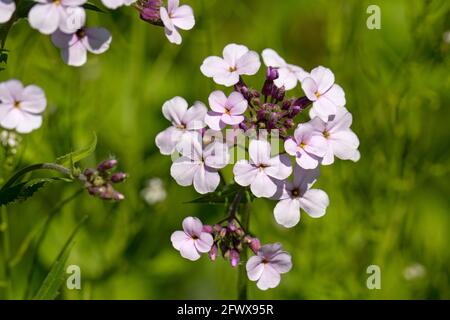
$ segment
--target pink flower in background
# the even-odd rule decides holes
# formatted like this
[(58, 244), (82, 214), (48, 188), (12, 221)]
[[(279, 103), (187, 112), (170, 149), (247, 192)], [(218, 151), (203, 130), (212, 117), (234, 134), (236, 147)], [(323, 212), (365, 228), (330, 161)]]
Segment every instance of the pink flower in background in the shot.
[(280, 200), (274, 208), (274, 215), (277, 222), (285, 227), (290, 228), (296, 225), (300, 219), (300, 209), (302, 209), (312, 217), (317, 218), (321, 217), (326, 213), (326, 209), (329, 204), (329, 199), (327, 195), (323, 190), (317, 189), (310, 189), (320, 175), (319, 168), (311, 170), (305, 170), (298, 166), (296, 166), (294, 170), (294, 177), (293, 182), (287, 181), (281, 186), (280, 194), (277, 198)]
[(179, 97), (175, 97), (170, 100), (165, 102), (162, 108), (163, 115), (167, 120), (171, 121), (172, 126), (161, 132), (157, 135), (155, 141), (162, 154), (169, 155), (175, 151), (177, 145), (181, 140), (184, 134), (190, 131), (204, 128), (205, 126), (204, 120), (207, 110), (204, 104), (200, 102), (196, 102), (192, 107), (188, 109), (188, 104), (185, 99)]
[(202, 138), (201, 133), (191, 132), (182, 139), (179, 146), (179, 150), (183, 156), (175, 160), (170, 169), (171, 175), (180, 186), (189, 186), (193, 184), (196, 191), (201, 194), (215, 191), (220, 182), (220, 178), (218, 170), (223, 168), (228, 164), (229, 160), (228, 146), (220, 142), (213, 142), (203, 148)]
[(302, 80), (302, 88), (307, 98), (313, 102), (314, 113), (324, 121), (328, 121), (328, 117), (336, 114), (337, 107), (345, 105), (346, 101), (344, 91), (339, 85), (335, 84), (335, 79), (334, 75), (330, 69), (320, 66), (311, 71), (310, 75)]
[(296, 161), (299, 166), (305, 169), (313, 169), (317, 167), (321, 159), (325, 154), (327, 150), (327, 142), (323, 135), (319, 133), (315, 130), (315, 124), (319, 119), (305, 123), (299, 124), (292, 138), (286, 140), (284, 146), (287, 153), (292, 156), (296, 156)]
[(181, 44), (182, 40), (181, 35), (179, 32), (179, 29), (188, 30), (192, 29), (195, 24), (195, 20), (192, 8), (190, 6), (186, 5), (179, 6), (179, 0), (168, 0), (168, 8), (162, 7), (160, 9), (160, 17), (163, 23), (165, 28), (165, 32), (166, 36), (171, 43)]
[(67, 33), (72, 33), (84, 26), (86, 17), (85, 11), (82, 5), (86, 4), (86, 0), (34, 0), (36, 3), (29, 12), (28, 17), (31, 27), (38, 30), (44, 34), (51, 34), (57, 30)]
[(0, 0), (0, 23), (5, 23), (9, 21), (16, 9), (16, 6), (14, 1), (12, 0)]
[(273, 244), (268, 244), (263, 246), (258, 250), (257, 255), (250, 258), (247, 263), (246, 266), (248, 277), (251, 281), (257, 281), (257, 287), (261, 290), (266, 290), (270, 288), (274, 288), (279, 285), (281, 278), (280, 274), (286, 273), (291, 270), (292, 266), (291, 256), (286, 252), (282, 250), (281, 244), (277, 243)]
[(245, 46), (236, 44), (228, 44), (223, 51), (223, 58), (217, 56), (213, 56), (206, 58), (201, 66), (201, 71), (205, 76), (210, 77), (218, 84), (227, 86), (231, 86), (239, 82), (239, 75), (253, 75), (257, 73), (261, 64), (258, 53), (251, 51)]
[(109, 49), (112, 37), (109, 31), (104, 28), (83, 28), (71, 34), (64, 33), (58, 30), (52, 34), (52, 40), (55, 46), (61, 49), (61, 57), (66, 64), (73, 66), (81, 66), (85, 64), (87, 60), (87, 52), (90, 52), (94, 54), (99, 54), (103, 53)]
[(298, 82), (309, 76), (310, 75), (300, 67), (287, 63), (283, 58), (279, 56), (277, 52), (272, 49), (265, 49), (262, 53), (263, 60), (266, 66), (276, 68), (278, 71), (278, 78), (274, 80), (275, 85), (280, 89), (283, 85), (286, 90), (290, 90), (296, 87)]
[(234, 178), (237, 183), (242, 186), (249, 186), (253, 194), (257, 197), (271, 197), (277, 192), (277, 181), (286, 179), (292, 172), (291, 159), (286, 155), (278, 155), (274, 157), (271, 157), (271, 147), (268, 141), (262, 140), (251, 140), (249, 147), (249, 151), (250, 161), (246, 160), (239, 160), (233, 168)]
[[(355, 133), (350, 128), (352, 121), (352, 114), (344, 107), (338, 107), (337, 110), (336, 115), (329, 118), (333, 118), (327, 122), (321, 120), (316, 122), (315, 130), (320, 134), (323, 134), (327, 143), (327, 150), (320, 164), (327, 165), (334, 163), (334, 157), (344, 160), (358, 161), (360, 157), (360, 154), (358, 150), (359, 144), (359, 140)], [(315, 110), (311, 110), (310, 115), (313, 118), (317, 116)]]
[(112, 9), (116, 9), (122, 6), (126, 5), (128, 6), (137, 1), (138, 0), (101, 0), (101, 1), (107, 8)]
[(201, 221), (197, 218), (193, 217), (188, 217), (183, 220), (182, 227), (183, 225), (183, 231), (175, 231), (171, 236), (171, 241), (173, 246), (176, 250), (180, 251), (181, 256), (192, 261), (198, 260), (202, 253), (206, 253), (210, 251), (214, 243), (213, 238), (211, 234), (203, 231), (203, 225)]
[(242, 94), (238, 92), (232, 92), (227, 99), (226, 95), (221, 91), (215, 91), (210, 94), (209, 99), (209, 104), (212, 110), (208, 112), (205, 118), (205, 122), (211, 129), (215, 130), (219, 130), (223, 129), (227, 125), (237, 125), (241, 123), (244, 119), (243, 113), (246, 111), (248, 103)]
[(28, 133), (40, 127), (42, 123), (42, 114), (46, 107), (47, 102), (46, 99), (45, 94), (42, 89), (34, 85), (30, 85), (25, 88), (19, 80), (9, 80), (0, 84), (0, 126), (6, 129), (12, 130), (14, 129), (19, 133)]

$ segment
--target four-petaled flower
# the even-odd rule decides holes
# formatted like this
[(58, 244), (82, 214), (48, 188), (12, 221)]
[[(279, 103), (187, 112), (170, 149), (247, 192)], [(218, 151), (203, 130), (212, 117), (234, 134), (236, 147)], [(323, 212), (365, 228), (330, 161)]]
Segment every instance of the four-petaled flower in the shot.
[(209, 104), (212, 110), (208, 112), (205, 118), (205, 122), (211, 129), (215, 130), (219, 130), (223, 129), (227, 125), (237, 125), (241, 123), (244, 119), (243, 113), (246, 111), (248, 103), (242, 94), (238, 92), (232, 92), (227, 99), (226, 95), (221, 91), (215, 91), (210, 94), (209, 99)]
[(313, 102), (312, 108), (318, 117), (319, 117), (324, 121), (328, 121), (329, 116), (336, 115), (337, 107), (346, 105), (345, 93), (339, 85), (335, 84), (335, 79), (334, 75), (330, 69), (320, 66), (311, 71), (310, 75), (302, 80), (302, 88), (307, 98)]
[(9, 80), (0, 84), (0, 124), (3, 128), (11, 130), (14, 129), (19, 133), (28, 133), (40, 127), (42, 123), (42, 114), (46, 107), (47, 102), (46, 99), (45, 94), (42, 89), (34, 85), (31, 85), (24, 87), (20, 81), (16, 80)]
[(281, 278), (280, 274), (289, 272), (292, 267), (291, 257), (287, 252), (282, 250), (281, 244), (276, 243), (274, 244), (268, 244), (261, 247), (258, 251), (256, 256), (252, 256), (247, 262), (246, 267), (248, 278), (252, 281), (257, 281), (257, 287), (261, 290), (266, 290), (270, 288), (275, 288), (280, 282)]
[(277, 222), (287, 228), (290, 228), (296, 225), (300, 219), (300, 208), (304, 210), (309, 215), (314, 218), (318, 218), (324, 215), (329, 204), (329, 200), (328, 196), (323, 190), (317, 189), (310, 189), (320, 175), (319, 167), (311, 170), (305, 170), (298, 166), (296, 166), (294, 170), (294, 177), (293, 181), (285, 181), (280, 187), (279, 195), (276, 198), (280, 200), (274, 208), (274, 215)]
[(199, 219), (194, 217), (188, 217), (183, 220), (182, 227), (183, 225), (183, 231), (175, 231), (171, 236), (171, 241), (173, 246), (176, 250), (180, 251), (181, 256), (192, 261), (198, 260), (202, 253), (206, 253), (210, 251), (214, 243), (213, 238), (211, 234), (203, 231), (203, 225)]
[(292, 171), (292, 167), (291, 160), (288, 156), (284, 154), (271, 157), (271, 148), (269, 143), (265, 140), (251, 140), (249, 147), (249, 151), (250, 161), (246, 160), (239, 160), (233, 168), (234, 178), (237, 183), (242, 186), (249, 186), (253, 194), (257, 197), (271, 197), (277, 192), (277, 183), (281, 180), (288, 178)]
[(16, 5), (14, 1), (15, 0), (0, 0), (0, 23), (5, 23), (9, 21), (16, 9)]
[(205, 76), (210, 77), (218, 84), (227, 86), (231, 86), (239, 82), (240, 75), (253, 75), (257, 73), (261, 64), (259, 56), (255, 51), (250, 51), (245, 45), (229, 44), (223, 49), (223, 58), (217, 56), (213, 56), (206, 58), (201, 66), (201, 71)]
[(116, 9), (122, 6), (126, 5), (128, 6), (137, 1), (138, 0), (101, 0), (101, 1), (107, 8), (112, 9)]
[(182, 40), (181, 35), (178, 29), (187, 30), (192, 29), (195, 24), (195, 20), (192, 8), (190, 6), (186, 5), (179, 6), (179, 0), (168, 0), (168, 8), (162, 7), (160, 9), (160, 17), (163, 23), (165, 28), (165, 32), (166, 36), (171, 43), (181, 44)]

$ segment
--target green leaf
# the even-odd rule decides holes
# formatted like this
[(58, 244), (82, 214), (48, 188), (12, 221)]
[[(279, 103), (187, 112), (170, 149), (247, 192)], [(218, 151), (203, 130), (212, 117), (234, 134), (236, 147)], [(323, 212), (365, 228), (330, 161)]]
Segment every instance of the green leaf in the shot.
[(86, 3), (83, 6), (85, 9), (97, 12), (106, 13), (103, 9), (99, 8), (97, 5), (90, 2)]
[(39, 190), (48, 184), (58, 181), (72, 182), (72, 180), (66, 178), (56, 177), (49, 178), (40, 178), (34, 179), (14, 185), (5, 189), (0, 189), (0, 206), (7, 205), (16, 202), (24, 201), (32, 196)]
[(73, 169), (73, 164), (74, 164), (89, 156), (90, 155), (95, 151), (97, 143), (97, 137), (95, 133), (93, 133), (93, 138), (90, 144), (76, 151), (74, 151), (70, 153), (60, 157), (56, 159), (56, 163), (67, 167), (71, 165)]
[(83, 225), (87, 218), (87, 216), (85, 216), (72, 232), (53, 264), (49, 272), (43, 282), (37, 293), (33, 299), (36, 300), (53, 300), (59, 295), (61, 286), (63, 285), (65, 277), (65, 266), (69, 257), (72, 248), (74, 244), (73, 240), (82, 225)]
[[(231, 203), (238, 191), (242, 189), (242, 187), (236, 184), (231, 184), (225, 186), (221, 189), (212, 193), (211, 193), (188, 202), (186, 203), (193, 203), (214, 204), (222, 204)], [(241, 203), (245, 203), (250, 201), (253, 199), (249, 197), (244, 197), (241, 201)]]

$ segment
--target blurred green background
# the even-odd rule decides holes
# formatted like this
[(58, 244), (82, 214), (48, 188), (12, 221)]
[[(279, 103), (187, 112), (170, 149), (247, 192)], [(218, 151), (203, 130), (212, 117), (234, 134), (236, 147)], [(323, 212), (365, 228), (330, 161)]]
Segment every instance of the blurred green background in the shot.
[[(289, 62), (309, 70), (318, 65), (330, 67), (346, 93), (347, 107), (354, 117), (353, 129), (361, 140), (361, 160), (357, 163), (340, 161), (324, 169), (317, 185), (328, 193), (331, 203), (325, 217), (315, 220), (304, 214), (301, 223), (292, 229), (283, 229), (275, 223), (272, 212), (275, 202), (259, 199), (253, 204), (250, 229), (265, 243), (279, 241), (293, 257), (294, 269), (283, 276), (279, 287), (265, 292), (259, 291), (254, 283), (249, 283), (249, 298), (263, 299), (450, 299), (450, 196), (449, 171), (450, 43), (444, 40), (446, 31), (450, 30), (450, 1), (383, 1), (341, 1), (182, 0), (193, 7), (197, 23), (193, 30), (184, 33), (182, 46), (170, 45), (160, 28), (141, 21), (136, 10), (124, 7), (111, 13), (88, 12), (88, 26), (106, 26), (114, 36), (109, 52), (99, 56), (90, 55), (87, 65), (78, 69), (64, 65), (49, 38), (30, 28), (24, 19), (10, 33), (6, 47), (10, 50), (7, 70), (0, 72), (0, 81), (16, 77), (26, 84), (35, 83), (45, 90), (49, 102), (41, 129), (25, 136), (20, 151), (20, 167), (33, 163), (49, 161), (89, 142), (93, 130), (99, 135), (98, 150), (83, 165), (92, 166), (112, 154), (120, 160), (120, 168), (132, 177), (119, 188), (128, 198), (120, 203), (107, 203), (83, 194), (58, 213), (39, 252), (33, 289), (38, 287), (71, 231), (85, 214), (90, 218), (78, 235), (68, 264), (80, 265), (82, 274), (82, 291), (63, 289), (62, 299), (235, 299), (237, 272), (221, 259), (213, 263), (205, 256), (195, 263), (183, 259), (170, 245), (170, 233), (180, 228), (183, 217), (199, 216), (204, 223), (213, 223), (224, 217), (225, 207), (196, 205), (184, 203), (198, 196), (192, 187), (179, 187), (169, 176), (170, 157), (160, 155), (154, 141), (155, 135), (169, 125), (160, 112), (163, 102), (179, 94), (192, 103), (196, 100), (206, 101), (212, 88), (221, 88), (201, 74), (199, 67), (206, 56), (219, 55), (226, 43), (239, 43), (259, 52), (268, 47), (273, 48)], [(26, 202), (8, 207), (11, 237), (11, 256), (16, 256), (33, 230), (59, 202), (77, 191), (77, 185), (53, 184)], [(12, 289), (8, 296), (0, 279), (0, 298), (23, 298), (31, 261), (29, 250), (25, 250), (22, 257), (12, 269)], [(162, 178), (167, 194), (165, 201), (151, 206), (140, 196), (149, 178)], [(373, 263), (381, 267), (382, 290), (368, 290), (366, 268)], [(378, 4), (381, 9), (381, 30), (369, 30), (366, 26), (368, 4)], [(245, 77), (250, 85), (261, 86), (264, 73), (262, 69), (257, 77)], [(299, 96), (301, 88), (289, 92)]]

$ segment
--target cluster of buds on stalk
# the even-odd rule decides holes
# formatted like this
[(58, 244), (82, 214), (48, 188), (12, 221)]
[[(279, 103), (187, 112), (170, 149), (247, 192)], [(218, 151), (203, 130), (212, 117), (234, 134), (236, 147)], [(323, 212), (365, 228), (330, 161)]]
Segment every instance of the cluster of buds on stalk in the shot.
[(154, 25), (160, 26), (164, 26), (160, 16), (160, 9), (162, 6), (162, 0), (138, 0), (138, 1), (133, 4), (133, 5), (140, 13), (140, 17), (141, 19)]
[(113, 185), (125, 181), (128, 176), (126, 173), (120, 172), (113, 172), (114, 168), (117, 166), (118, 162), (116, 159), (109, 159), (103, 161), (98, 165), (96, 169), (89, 168), (84, 171), (85, 181), (85, 185), (89, 193), (93, 196), (99, 197), (104, 200), (113, 200), (120, 201), (125, 199), (124, 195), (114, 189)]

